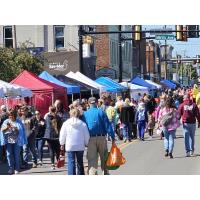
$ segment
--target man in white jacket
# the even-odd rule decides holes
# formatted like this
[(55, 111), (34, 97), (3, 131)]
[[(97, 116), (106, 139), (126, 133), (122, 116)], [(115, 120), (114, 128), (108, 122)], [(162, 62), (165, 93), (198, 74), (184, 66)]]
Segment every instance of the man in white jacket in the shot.
[(80, 113), (81, 112), (77, 109), (72, 109), (70, 112), (70, 119), (63, 123), (60, 133), (60, 135), (59, 142), (60, 140), (61, 149), (64, 150), (64, 146), (65, 144), (65, 149), (67, 153), (68, 161), (68, 175), (76, 175), (76, 165), (75, 160), (77, 160), (77, 174), (80, 175), (84, 175), (83, 155), (84, 155), (85, 146), (87, 146), (89, 141), (89, 132), (87, 126), (84, 122), (79, 119)]

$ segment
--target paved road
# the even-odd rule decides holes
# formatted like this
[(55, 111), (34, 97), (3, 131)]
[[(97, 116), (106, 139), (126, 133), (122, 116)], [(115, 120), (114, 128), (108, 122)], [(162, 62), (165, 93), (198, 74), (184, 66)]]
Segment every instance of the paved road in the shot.
[[(122, 142), (117, 142), (118, 146), (121, 148), (122, 152), (125, 157), (127, 161), (125, 165), (121, 166), (118, 170), (114, 171), (110, 171), (110, 175), (165, 175), (170, 174), (175, 175), (200, 174), (200, 129), (197, 129), (196, 140), (196, 148), (194, 157), (186, 158), (184, 148), (184, 143), (182, 135), (182, 129), (178, 129), (177, 134), (177, 138), (175, 141), (174, 154), (174, 159), (164, 158), (163, 139), (162, 142), (156, 134), (152, 140), (148, 138), (143, 142), (136, 140), (130, 143), (123, 144)], [(47, 151), (45, 151), (45, 157), (43, 166), (34, 169), (32, 168), (20, 172), (20, 174), (41, 175), (60, 175), (67, 174), (67, 169), (66, 171), (67, 163), (64, 168), (53, 170), (51, 170), (50, 165), (50, 161), (49, 156)], [(7, 164), (0, 164), (0, 174), (7, 174)], [(86, 167), (87, 165), (86, 154), (84, 157), (84, 163)], [(110, 148), (110, 142), (109, 145)]]
[(196, 136), (196, 148), (194, 157), (185, 157), (184, 145), (184, 141), (182, 135), (182, 130), (181, 128), (177, 130), (177, 138), (175, 141), (174, 154), (174, 159), (165, 158), (164, 155), (163, 144), (163, 140), (161, 141), (157, 135), (154, 139), (149, 139), (143, 142), (135, 141), (130, 144), (123, 149), (122, 150), (123, 154), (127, 160), (126, 164), (122, 166), (116, 171), (111, 171), (110, 174), (117, 175), (176, 175), (187, 175), (200, 174), (200, 129), (197, 129)]

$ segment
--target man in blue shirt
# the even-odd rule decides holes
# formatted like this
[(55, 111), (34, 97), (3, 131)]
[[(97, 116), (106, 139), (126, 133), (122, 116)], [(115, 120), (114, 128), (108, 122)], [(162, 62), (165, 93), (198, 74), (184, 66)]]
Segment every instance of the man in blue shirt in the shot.
[(106, 134), (107, 136), (107, 132), (112, 139), (113, 143), (114, 141), (115, 135), (111, 124), (106, 114), (103, 110), (97, 108), (97, 102), (95, 97), (91, 97), (88, 101), (90, 108), (88, 111), (84, 112), (83, 119), (87, 125), (89, 130), (90, 136), (90, 140), (89, 140), (87, 156), (88, 162), (88, 171), (89, 175), (95, 175), (97, 174), (98, 166), (98, 155), (100, 156), (101, 164), (101, 168), (104, 175), (108, 174), (108, 171), (105, 164), (105, 160), (108, 152), (107, 145)]

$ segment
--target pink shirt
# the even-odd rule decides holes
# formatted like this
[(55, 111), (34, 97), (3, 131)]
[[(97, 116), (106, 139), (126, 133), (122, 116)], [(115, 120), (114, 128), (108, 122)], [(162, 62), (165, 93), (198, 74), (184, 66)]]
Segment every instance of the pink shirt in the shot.
[[(168, 132), (169, 131), (176, 130), (180, 125), (180, 119), (179, 121), (180, 116), (177, 110), (174, 110), (174, 113), (173, 118), (171, 122), (167, 127)], [(172, 107), (171, 109), (165, 107), (161, 109), (159, 113), (158, 121), (160, 122), (161, 119), (163, 115), (164, 115), (172, 111)]]

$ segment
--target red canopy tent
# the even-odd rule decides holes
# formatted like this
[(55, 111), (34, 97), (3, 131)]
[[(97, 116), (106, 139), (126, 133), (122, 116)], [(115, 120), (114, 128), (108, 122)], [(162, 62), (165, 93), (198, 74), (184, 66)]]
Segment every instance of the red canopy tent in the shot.
[(50, 105), (51, 105), (58, 99), (62, 101), (65, 108), (67, 108), (68, 104), (66, 90), (65, 88), (40, 78), (34, 74), (25, 70), (13, 80), (12, 79), (11, 83), (20, 85), (21, 86), (28, 88), (33, 91), (33, 96), (30, 103), (31, 105), (35, 106), (36, 109), (40, 110), (42, 115), (43, 115), (48, 112), (48, 109)]

